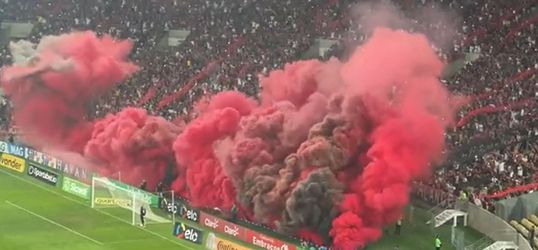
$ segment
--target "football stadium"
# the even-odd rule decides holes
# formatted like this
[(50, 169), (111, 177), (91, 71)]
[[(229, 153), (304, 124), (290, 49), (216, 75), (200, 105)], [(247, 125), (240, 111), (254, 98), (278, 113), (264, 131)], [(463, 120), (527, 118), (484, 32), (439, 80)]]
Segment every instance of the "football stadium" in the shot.
[(0, 250), (166, 250), (170, 249), (243, 250), (447, 250), (538, 250), (538, 131), (537, 120), (538, 80), (538, 1), (456, 0), (404, 0), (400, 1), (326, 0), (263, 1), (245, 0), (0, 0)]

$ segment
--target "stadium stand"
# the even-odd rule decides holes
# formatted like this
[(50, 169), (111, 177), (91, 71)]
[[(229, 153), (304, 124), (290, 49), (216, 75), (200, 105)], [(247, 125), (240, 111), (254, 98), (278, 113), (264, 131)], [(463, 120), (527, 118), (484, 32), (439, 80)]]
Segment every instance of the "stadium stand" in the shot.
[[(538, 247), (538, 238), (535, 233), (531, 235), (530, 231), (534, 228), (535, 231), (538, 226), (538, 217), (535, 215), (531, 215), (528, 219), (524, 218), (520, 221), (516, 221), (514, 220), (510, 221), (510, 225), (511, 225), (531, 243), (535, 248)], [(532, 237), (534, 238), (529, 238)]]
[[(256, 76), (300, 57), (318, 36), (340, 40), (325, 56), (344, 58), (351, 48), (365, 40), (361, 28), (346, 11), (359, 0), (263, 1), (239, 0), (223, 1), (174, 0), (152, 1), (145, 0), (115, 1), (65, 0), (53, 1), (19, 0), (15, 1), (0, 1), (0, 20), (31, 21), (37, 25), (29, 39), (35, 41), (46, 35), (57, 34), (75, 29), (90, 29), (120, 37), (133, 39), (136, 47), (132, 57), (143, 69), (112, 94), (96, 101), (92, 116), (100, 116), (128, 105), (142, 106), (155, 113), (171, 119), (188, 120), (197, 114), (192, 112), (193, 104), (204, 95), (228, 89), (237, 89), (255, 97), (258, 91)], [(436, 171), (431, 179), (421, 181), (421, 185), (457, 195), (463, 190), (469, 193), (469, 200), (493, 212), (495, 201), (538, 189), (535, 185), (523, 190), (517, 188), (538, 182), (538, 127), (537, 122), (538, 74), (538, 49), (536, 42), (538, 35), (538, 0), (507, 1), (475, 1), (453, 0), (436, 3), (461, 15), (463, 19), (454, 36), (458, 38), (449, 46), (440, 46), (440, 53), (448, 60), (454, 60), (470, 53), (479, 55), (477, 60), (466, 62), (461, 71), (445, 79), (449, 89), (470, 97), (470, 101), (458, 115), (456, 127), (446, 136), (449, 152), (446, 163)], [(157, 41), (168, 29), (184, 28), (192, 31), (180, 47), (164, 51), (156, 50)], [(0, 104), (0, 125), (4, 138), (14, 133), (10, 127), (9, 103), (3, 99)], [(509, 222), (523, 235), (528, 237), (528, 231), (533, 225), (538, 227), (538, 216), (533, 215), (522, 220)], [(406, 0), (397, 2), (409, 18), (416, 6), (429, 6), (433, 1), (419, 0)], [(428, 23), (417, 20), (417, 24), (410, 29), (432, 34), (442, 28), (439, 23)], [(0, 49), (0, 67), (12, 63), (9, 52), (5, 46)], [(172, 95), (164, 105), (161, 100)]]

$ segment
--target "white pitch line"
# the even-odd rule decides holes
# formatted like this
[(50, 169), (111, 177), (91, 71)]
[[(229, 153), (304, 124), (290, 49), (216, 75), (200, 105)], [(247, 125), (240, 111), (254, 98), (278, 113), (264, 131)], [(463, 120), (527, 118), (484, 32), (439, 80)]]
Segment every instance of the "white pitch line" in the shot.
[(143, 241), (150, 240), (146, 238), (141, 238), (143, 239), (138, 239), (122, 240), (118, 241), (106, 242), (106, 244), (118, 244), (129, 243)]
[(52, 224), (62, 228), (74, 234), (93, 242), (99, 245), (103, 245), (103, 243), (88, 236), (74, 230), (57, 222), (51, 220), (47, 218), (29, 210), (22, 207), (7, 200), (5, 202), (10, 205), (16, 208), (25, 212), (41, 219)]
[[(34, 186), (41, 189), (45, 191), (62, 197), (63, 198), (79, 204), (85, 206), (83, 207), (88, 207), (86, 203), (71, 198), (66, 196), (59, 192), (48, 189), (33, 182), (27, 180), (19, 176), (13, 174), (2, 169), (0, 169), (0, 173), (1, 172), (19, 180)], [(145, 228), (137, 227), (138, 229), (160, 238), (187, 249), (194, 250), (194, 249), (177, 241), (172, 240), (158, 233), (156, 233)], [(107, 212), (102, 211), (98, 209), (94, 209), (92, 210), (116, 219), (129, 225), (133, 225), (128, 221), (113, 215)]]

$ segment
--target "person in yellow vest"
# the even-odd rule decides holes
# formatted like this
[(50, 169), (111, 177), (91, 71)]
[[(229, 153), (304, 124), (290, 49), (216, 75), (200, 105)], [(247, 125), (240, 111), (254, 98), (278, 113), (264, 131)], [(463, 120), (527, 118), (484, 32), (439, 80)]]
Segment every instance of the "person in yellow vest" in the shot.
[(466, 192), (462, 190), (461, 192), (460, 190), (460, 195), (459, 197), (460, 201), (468, 201), (468, 197)]
[(435, 240), (435, 250), (441, 250), (442, 245), (441, 238), (440, 240), (439, 235), (436, 235)]

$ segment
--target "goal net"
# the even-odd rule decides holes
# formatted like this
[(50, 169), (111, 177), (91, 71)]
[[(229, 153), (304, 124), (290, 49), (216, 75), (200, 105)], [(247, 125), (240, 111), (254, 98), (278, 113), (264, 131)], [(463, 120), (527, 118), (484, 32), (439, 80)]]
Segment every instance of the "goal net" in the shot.
[(145, 221), (146, 224), (157, 223), (173, 223), (168, 214), (160, 209), (159, 203), (161, 199), (156, 195), (136, 188), (120, 182), (104, 177), (94, 177), (92, 180), (92, 191), (91, 208), (112, 208), (113, 214), (121, 218), (128, 219), (133, 225), (137, 225), (141, 224), (140, 212), (142, 206), (146, 210)]

